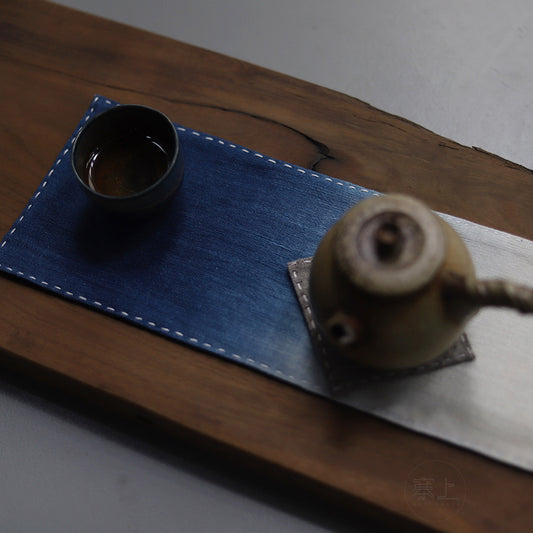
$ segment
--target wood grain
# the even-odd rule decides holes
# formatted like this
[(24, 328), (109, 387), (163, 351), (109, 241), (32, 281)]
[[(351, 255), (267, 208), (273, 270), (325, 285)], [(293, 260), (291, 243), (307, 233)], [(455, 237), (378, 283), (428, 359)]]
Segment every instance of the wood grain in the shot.
[[(4, 235), (25, 205), (96, 92), (126, 103), (140, 103), (158, 108), (183, 125), (226, 138), (269, 155), (382, 191), (415, 193), (435, 209), (532, 239), (533, 178), (531, 171), (487, 153), (456, 144), (403, 119), (382, 112), (356, 99), (227, 57), (39, 0), (3, 0), (0, 6), (0, 153), (3, 168), (0, 183), (0, 233)], [(211, 450), (275, 475), (324, 498), (403, 526), (424, 526), (459, 531), (526, 531), (533, 523), (533, 508), (529, 505), (533, 476), (310, 395), (239, 366), (192, 349), (2, 276), (0, 281), (3, 309), (0, 319), (0, 366), (62, 389), (90, 404), (110, 409), (134, 420), (140, 417), (176, 437), (209, 441)], [(461, 472), (469, 491), (460, 512), (436, 505), (415, 513), (403, 494), (414, 466), (427, 459), (448, 462)]]

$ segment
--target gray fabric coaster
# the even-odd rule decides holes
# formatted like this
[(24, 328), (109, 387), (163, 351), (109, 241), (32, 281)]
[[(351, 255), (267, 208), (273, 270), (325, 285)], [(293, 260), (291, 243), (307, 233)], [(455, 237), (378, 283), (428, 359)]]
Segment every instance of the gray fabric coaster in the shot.
[(475, 357), (466, 334), (462, 335), (454, 345), (441, 355), (433, 360), (415, 367), (397, 370), (376, 370), (366, 368), (338, 354), (333, 346), (321, 335), (314, 318), (309, 299), (309, 277), (313, 258), (304, 258), (289, 263), (288, 268), (291, 280), (308, 327), (315, 352), (320, 358), (331, 387), (334, 392), (340, 392), (361, 384), (430, 372), (449, 366), (473, 360)]

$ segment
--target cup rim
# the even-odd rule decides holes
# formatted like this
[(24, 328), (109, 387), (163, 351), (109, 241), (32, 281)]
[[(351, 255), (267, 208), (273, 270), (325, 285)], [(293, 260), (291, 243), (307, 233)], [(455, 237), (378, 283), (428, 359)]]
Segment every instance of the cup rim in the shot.
[[(168, 177), (175, 165), (178, 158), (180, 149), (179, 138), (175, 127), (173, 123), (165, 114), (158, 110), (148, 106), (137, 104), (118, 104), (113, 107), (105, 110), (92, 117), (81, 129), (76, 136), (73, 142), (71, 154), (71, 167), (78, 182), (88, 193), (106, 201), (121, 202), (141, 197), (149, 193)], [(154, 182), (144, 189), (135, 193), (121, 196), (104, 194), (90, 187), (80, 175), (76, 167), (75, 157), (79, 141), (92, 124), (103, 116), (121, 111), (126, 109), (136, 109), (146, 111), (160, 116), (163, 120), (169, 126), (172, 133), (172, 137), (175, 142), (175, 149), (164, 173)]]

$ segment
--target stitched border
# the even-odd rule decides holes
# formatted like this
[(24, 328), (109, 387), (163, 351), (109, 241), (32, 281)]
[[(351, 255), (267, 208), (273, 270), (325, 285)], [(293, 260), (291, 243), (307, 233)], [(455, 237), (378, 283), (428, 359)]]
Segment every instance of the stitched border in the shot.
[(81, 295), (65, 289), (58, 285), (39, 279), (34, 276), (0, 263), (0, 268), (19, 277), (24, 278), (53, 292), (59, 293), (70, 299), (87, 305), (91, 308), (96, 308), (120, 318), (128, 319), (132, 322), (143, 325), (150, 330), (181, 341), (186, 342), (222, 356), (225, 356), (239, 362), (245, 363), (297, 384), (307, 387), (314, 390), (319, 390), (307, 380), (293, 376), (273, 367), (266, 363), (257, 360), (248, 356), (235, 353), (222, 347), (217, 347), (208, 342), (202, 342), (199, 338), (189, 336), (179, 330), (175, 330), (158, 324), (146, 318), (136, 315), (131, 314), (127, 312), (105, 304), (99, 300), (93, 300)]
[(283, 161), (274, 159), (259, 153), (218, 138), (200, 133), (194, 130), (180, 126), (176, 126), (177, 130), (183, 132), (188, 132), (203, 139), (203, 140), (217, 144), (224, 145), (250, 155), (252, 157), (257, 157), (270, 163), (280, 165), (286, 168), (293, 169), (302, 174), (310, 176), (314, 178), (321, 178), (326, 182), (328, 182), (367, 194), (378, 196), (380, 194), (374, 191), (342, 181), (334, 179), (300, 167), (296, 165), (287, 163)]

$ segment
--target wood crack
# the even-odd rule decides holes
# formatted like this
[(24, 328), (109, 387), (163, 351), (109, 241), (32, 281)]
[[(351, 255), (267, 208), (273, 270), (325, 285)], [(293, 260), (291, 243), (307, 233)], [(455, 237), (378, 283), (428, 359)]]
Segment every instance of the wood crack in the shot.
[(185, 103), (191, 105), (198, 105), (202, 107), (206, 107), (243, 115), (282, 127), (302, 137), (314, 146), (318, 154), (317, 159), (308, 167), (312, 170), (317, 170), (317, 166), (323, 161), (328, 159), (333, 160), (336, 158), (330, 154), (330, 150), (328, 146), (300, 130), (297, 129), (287, 124), (271, 118), (251, 113), (247, 111), (208, 104), (202, 104), (178, 101), (181, 103)]
[(491, 157), (496, 159), (507, 167), (515, 170), (526, 171), (529, 173), (533, 173), (533, 170), (526, 167), (517, 163), (515, 163), (495, 154), (485, 150), (479, 147), (473, 146), (472, 149), (483, 154)]
[(461, 150), (460, 146), (456, 146), (447, 142), (443, 141), (441, 141), (437, 144), (441, 147), (456, 151), (460, 151)]

